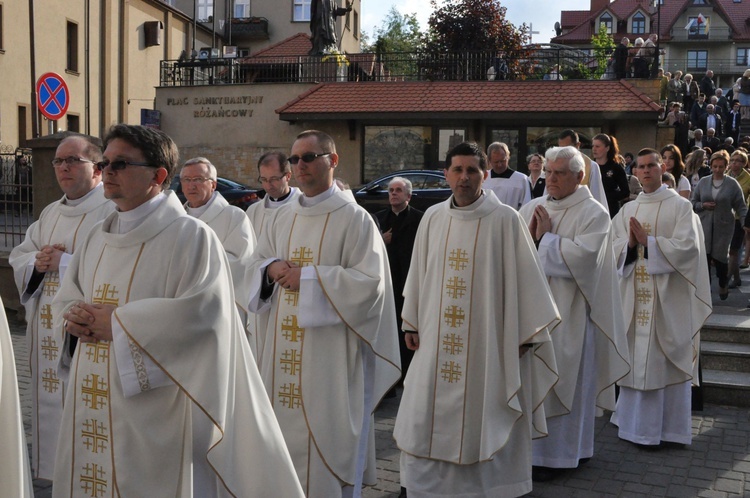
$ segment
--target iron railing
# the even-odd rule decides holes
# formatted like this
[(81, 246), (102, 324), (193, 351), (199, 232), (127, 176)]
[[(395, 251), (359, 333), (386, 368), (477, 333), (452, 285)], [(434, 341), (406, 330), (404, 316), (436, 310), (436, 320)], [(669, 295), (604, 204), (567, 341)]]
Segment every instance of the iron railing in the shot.
[(0, 148), (0, 251), (9, 251), (14, 247), (21, 243), (28, 227), (33, 221), (32, 160), (31, 149), (18, 149), (3, 144)]

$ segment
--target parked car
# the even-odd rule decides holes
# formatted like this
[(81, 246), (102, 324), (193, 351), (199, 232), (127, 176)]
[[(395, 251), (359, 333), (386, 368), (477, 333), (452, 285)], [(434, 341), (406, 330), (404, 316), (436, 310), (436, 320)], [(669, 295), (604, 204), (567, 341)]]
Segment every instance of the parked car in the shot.
[(445, 178), (442, 170), (403, 170), (390, 173), (356, 189), (354, 195), (357, 202), (369, 212), (373, 213), (388, 207), (388, 184), (391, 179), (398, 176), (408, 179), (412, 182), (412, 197), (409, 205), (423, 211), (433, 205), (449, 198), (452, 192)]
[[(218, 177), (216, 190), (227, 200), (229, 204), (240, 208), (246, 210), (250, 205), (259, 200), (258, 190), (230, 179)], [(169, 189), (174, 191), (183, 204), (187, 201), (182, 191), (182, 187), (180, 181), (179, 176), (174, 176)]]

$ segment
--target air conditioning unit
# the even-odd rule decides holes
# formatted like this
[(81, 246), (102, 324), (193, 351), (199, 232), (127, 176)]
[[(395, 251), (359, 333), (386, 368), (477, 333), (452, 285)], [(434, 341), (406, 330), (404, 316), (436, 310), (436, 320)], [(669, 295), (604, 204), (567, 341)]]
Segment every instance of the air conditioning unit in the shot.
[(211, 58), (220, 58), (220, 50), (217, 48), (204, 47), (199, 50), (198, 59), (203, 59), (203, 60)]
[(238, 53), (237, 46), (224, 46), (223, 49), (223, 57), (226, 58), (236, 58)]

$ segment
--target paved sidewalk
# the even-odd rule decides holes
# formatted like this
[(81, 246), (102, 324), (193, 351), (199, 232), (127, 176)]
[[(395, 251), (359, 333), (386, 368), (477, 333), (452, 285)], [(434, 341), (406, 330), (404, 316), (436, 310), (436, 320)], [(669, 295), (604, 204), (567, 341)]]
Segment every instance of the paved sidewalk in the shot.
[[(616, 428), (605, 417), (598, 419), (596, 427), (595, 454), (591, 461), (553, 481), (535, 484), (530, 497), (601, 497), (612, 496), (635, 497), (750, 497), (750, 409), (744, 409), (707, 405), (704, 412), (693, 412), (693, 445), (683, 448), (668, 448), (656, 450), (644, 450), (617, 438)], [(391, 436), (400, 397), (385, 401), (376, 413), (376, 436), (378, 467), (378, 485), (363, 492), (365, 498), (397, 497), (399, 490), (399, 453)], [(10, 311), (9, 317), (16, 358), (24, 421), (28, 436), (30, 429), (30, 396), (29, 373), (26, 362), (25, 328)], [(50, 481), (36, 480), (34, 486), (37, 498), (51, 497)], [(740, 292), (733, 312), (750, 316), (749, 312), (739, 308)], [(750, 293), (750, 278), (746, 286)]]

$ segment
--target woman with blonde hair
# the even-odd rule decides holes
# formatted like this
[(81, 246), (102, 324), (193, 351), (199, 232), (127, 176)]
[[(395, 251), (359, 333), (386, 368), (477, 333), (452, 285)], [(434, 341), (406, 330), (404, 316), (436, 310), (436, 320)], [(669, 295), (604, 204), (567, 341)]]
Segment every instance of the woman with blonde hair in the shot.
[(685, 176), (691, 181), (691, 190), (695, 189), (700, 179), (711, 174), (711, 170), (706, 164), (706, 152), (702, 149), (696, 149), (696, 150), (687, 155), (685, 162)]
[(740, 185), (733, 177), (727, 176), (726, 172), (729, 162), (729, 156), (727, 152), (722, 150), (711, 155), (710, 166), (712, 174), (701, 179), (693, 192), (692, 201), (694, 211), (698, 214), (703, 228), (709, 271), (713, 263), (719, 282), (719, 296), (721, 300), (726, 300), (728, 296), (728, 254), (735, 227), (735, 214), (744, 220), (747, 213), (747, 207)]

